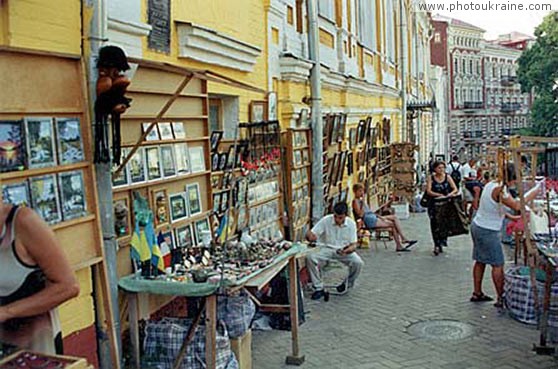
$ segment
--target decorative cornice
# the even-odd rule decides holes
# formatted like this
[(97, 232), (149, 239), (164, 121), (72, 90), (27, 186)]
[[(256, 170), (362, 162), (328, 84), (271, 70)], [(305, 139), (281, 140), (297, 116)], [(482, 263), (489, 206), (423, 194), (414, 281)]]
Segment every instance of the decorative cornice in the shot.
[(281, 55), (279, 59), (279, 64), (281, 76), (282, 80), (289, 80), (303, 83), (307, 82), (310, 75), (310, 70), (314, 64), (310, 61), (309, 61), (294, 57), (293, 55)]
[(261, 49), (253, 45), (241, 41), (208, 28), (183, 22), (177, 21), (177, 26), (179, 45), (179, 57), (189, 58), (194, 60), (248, 72), (252, 71), (258, 57), (261, 53)]
[(124, 20), (108, 16), (108, 26), (109, 30), (113, 30), (132, 35), (137, 36), (147, 36), (151, 30), (152, 26), (148, 24)]

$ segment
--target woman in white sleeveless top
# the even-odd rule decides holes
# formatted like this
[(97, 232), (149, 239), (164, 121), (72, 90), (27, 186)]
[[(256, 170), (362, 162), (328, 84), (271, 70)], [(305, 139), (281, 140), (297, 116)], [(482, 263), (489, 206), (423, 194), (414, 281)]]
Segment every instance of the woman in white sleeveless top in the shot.
[[(481, 195), (479, 208), (471, 226), (471, 233), (473, 241), (473, 257), (475, 261), (473, 271), (474, 291), (469, 301), (476, 302), (490, 301), (494, 300), (482, 291), (482, 283), (486, 265), (492, 265), (492, 278), (497, 295), (496, 307), (502, 307), (502, 298), (504, 287), (504, 257), (501, 242), (501, 229), (505, 214), (504, 205), (516, 211), (520, 211), (520, 202), (511, 197), (507, 192), (507, 187), (515, 185), (517, 179), (514, 164), (508, 164), (506, 177), (504, 183), (493, 181), (486, 184)], [(533, 201), (540, 189), (540, 184), (534, 188), (525, 195), (526, 202)]]
[(69, 263), (54, 234), (47, 224), (31, 208), (19, 207), (0, 203), (0, 342), (14, 345), (21, 348), (50, 354), (62, 353), (62, 340), (56, 307), (65, 301), (79, 294), (79, 285)]

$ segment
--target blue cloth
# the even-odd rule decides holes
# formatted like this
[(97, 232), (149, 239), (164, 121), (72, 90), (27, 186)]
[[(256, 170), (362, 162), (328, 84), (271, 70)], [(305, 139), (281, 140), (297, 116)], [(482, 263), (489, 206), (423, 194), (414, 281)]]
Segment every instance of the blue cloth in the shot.
[(473, 258), (475, 261), (493, 266), (504, 266), (504, 257), (501, 244), (501, 231), (490, 230), (480, 227), (473, 222), (471, 228), (471, 233), (473, 241)]
[(373, 212), (369, 211), (370, 212), (365, 212), (363, 219), (364, 222), (367, 229), (371, 229), (375, 228), (378, 219), (377, 216)]

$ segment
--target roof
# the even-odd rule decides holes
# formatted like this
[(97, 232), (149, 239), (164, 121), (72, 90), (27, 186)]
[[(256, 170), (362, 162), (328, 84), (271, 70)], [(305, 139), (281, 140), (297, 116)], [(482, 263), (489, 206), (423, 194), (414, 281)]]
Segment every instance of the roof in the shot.
[(514, 31), (506, 34), (500, 35), (499, 35), (497, 40), (498, 42), (511, 43), (523, 41), (528, 40), (532, 40), (536, 39), (534, 37), (520, 32)]
[(456, 26), (467, 28), (481, 32), (485, 32), (485, 30), (481, 28), (461, 20), (453, 18), (438, 14), (435, 14), (432, 18), (433, 20), (440, 21), (444, 21), (451, 25)]

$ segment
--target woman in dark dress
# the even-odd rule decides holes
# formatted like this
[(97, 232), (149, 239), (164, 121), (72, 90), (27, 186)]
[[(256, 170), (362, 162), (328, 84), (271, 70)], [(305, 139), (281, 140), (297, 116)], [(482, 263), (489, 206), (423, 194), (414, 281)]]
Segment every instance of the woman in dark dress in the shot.
[(435, 200), (453, 196), (457, 194), (458, 190), (452, 178), (445, 171), (446, 167), (445, 163), (441, 161), (438, 161), (433, 164), (433, 174), (427, 178), (427, 193), (430, 197), (432, 199), (428, 207), (428, 213), (430, 220), (431, 231), (434, 243), (434, 255), (436, 256), (443, 251), (442, 247), (447, 246), (447, 237), (440, 237), (438, 233), (439, 229), (445, 226), (444, 224), (436, 221)]

